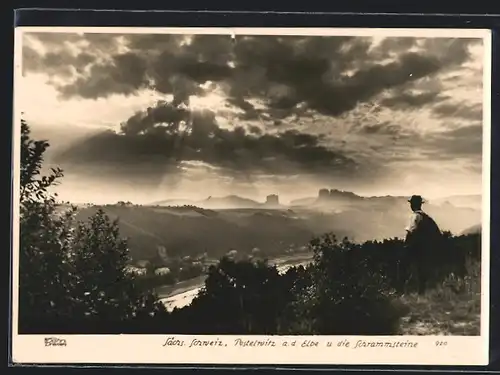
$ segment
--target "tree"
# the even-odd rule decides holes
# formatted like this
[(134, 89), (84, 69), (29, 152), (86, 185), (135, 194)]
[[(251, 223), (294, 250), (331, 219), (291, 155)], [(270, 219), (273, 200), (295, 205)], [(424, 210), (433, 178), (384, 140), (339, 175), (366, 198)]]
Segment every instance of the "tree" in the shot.
[(307, 268), (303, 266), (293, 267), (289, 268), (286, 273), (282, 275), (283, 282), (285, 286), (287, 302), (280, 317), (279, 334), (301, 334), (308, 335), (314, 333), (314, 318), (312, 314), (315, 298), (316, 289), (314, 286), (312, 276), (312, 268), (309, 264)]
[(377, 269), (376, 264), (369, 262), (369, 257), (364, 256), (363, 245), (354, 244), (346, 239), (338, 241), (334, 235), (327, 234), (312, 241), (311, 244), (314, 254), (312, 273), (314, 293), (311, 302), (311, 317), (314, 321), (314, 330), (316, 334), (343, 335), (380, 335), (397, 333), (399, 327), (400, 311), (392, 304), (391, 291), (385, 276)]
[(288, 298), (285, 284), (279, 274), (276, 267), (268, 265), (266, 262), (236, 261), (224, 256), (217, 266), (210, 266), (204, 286), (190, 306), (173, 312), (176, 324), (176, 333), (231, 334), (275, 334), (278, 329), (280, 317)]
[(71, 230), (68, 224), (71, 212), (59, 217), (55, 214), (55, 196), (49, 194), (48, 188), (56, 184), (63, 175), (62, 171), (54, 168), (48, 176), (41, 176), (43, 154), (49, 145), (46, 141), (35, 141), (30, 138), (30, 131), (26, 121), (21, 121), (20, 203), (19, 208), (20, 241), (19, 262), (19, 311), (20, 331), (33, 329), (37, 322), (43, 321), (49, 324), (60, 319), (71, 315), (71, 296), (67, 293), (71, 288), (71, 270), (67, 257), (69, 253)]
[(125, 268), (130, 260), (129, 252), (126, 241), (120, 237), (117, 220), (112, 223), (101, 208), (86, 222), (77, 223), (72, 245), (73, 249), (73, 263), (77, 271), (75, 281), (74, 294), (78, 296), (78, 315), (93, 325), (97, 322), (108, 327), (122, 325), (135, 319), (139, 316), (145, 317), (151, 312), (159, 313), (153, 305), (145, 315), (142, 310), (150, 299), (134, 280), (134, 276), (125, 273)]
[(19, 333), (53, 333), (57, 332), (78, 333), (108, 333), (129, 331), (136, 327), (146, 327), (145, 319), (150, 320), (167, 314), (162, 304), (157, 301), (156, 296), (142, 291), (131, 276), (124, 271), (129, 257), (127, 242), (120, 238), (117, 223), (111, 222), (101, 209), (86, 222), (74, 222), (75, 207), (64, 213), (58, 212), (54, 194), (49, 191), (63, 176), (62, 170), (53, 168), (47, 176), (41, 176), (43, 155), (49, 144), (45, 141), (35, 141), (30, 138), (30, 129), (26, 122), (22, 120), (21, 129), (20, 203), (19, 296)]

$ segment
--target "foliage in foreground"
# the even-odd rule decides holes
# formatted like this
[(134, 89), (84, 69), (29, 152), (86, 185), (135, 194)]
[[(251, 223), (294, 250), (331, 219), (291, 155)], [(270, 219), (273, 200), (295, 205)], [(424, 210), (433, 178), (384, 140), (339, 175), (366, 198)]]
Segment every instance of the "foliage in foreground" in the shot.
[(49, 188), (55, 185), (63, 175), (61, 170), (54, 168), (48, 176), (41, 176), (43, 155), (48, 146), (46, 141), (32, 141), (28, 124), (23, 121), (21, 128), (20, 206), (19, 290), (19, 332), (41, 333), (46, 332), (101, 332), (105, 330), (121, 330), (123, 326), (137, 324), (146, 317), (151, 320), (165, 313), (163, 305), (156, 301), (156, 297), (139, 289), (134, 281), (124, 270), (129, 255), (126, 242), (120, 238), (117, 222), (111, 222), (104, 212), (99, 211), (86, 222), (73, 222), (74, 209), (61, 216), (56, 213), (55, 197), (49, 193)]
[[(62, 176), (62, 171), (54, 170), (47, 176), (40, 176), (44, 152), (48, 143), (30, 140), (28, 127), (23, 121), (22, 132), (20, 219), (19, 329), (19, 333), (149, 333), (248, 334), (308, 334), (383, 335), (401, 333), (401, 318), (405, 312), (397, 302), (403, 300), (415, 290), (412, 268), (403, 243), (400, 239), (355, 244), (346, 240), (338, 241), (331, 233), (310, 242), (310, 248), (313, 253), (313, 262), (306, 267), (293, 267), (281, 275), (276, 267), (262, 262), (236, 262), (223, 257), (219, 264), (210, 268), (204, 287), (190, 306), (168, 313), (155, 295), (146, 291), (125, 269), (129, 254), (126, 242), (120, 236), (117, 225), (100, 210), (85, 222), (74, 222), (72, 210), (64, 215), (56, 215), (54, 197), (47, 192)], [(455, 294), (464, 294), (471, 277), (480, 277), (470, 273), (471, 264), (477, 272), (480, 259), (480, 235), (453, 237), (448, 234), (443, 239), (440, 252), (435, 254), (433, 286), (454, 279)]]
[[(388, 335), (402, 333), (402, 319), (421, 297), (415, 295), (416, 287), (412, 277), (412, 264), (406, 264), (404, 241), (396, 239), (379, 242), (369, 242), (359, 245), (345, 240), (339, 241), (331, 234), (311, 241), (310, 247), (315, 254), (312, 263), (306, 267), (294, 267), (280, 275), (276, 267), (262, 263), (238, 262), (223, 259), (218, 266), (211, 269), (203, 289), (190, 306), (173, 311), (168, 322), (162, 329), (172, 333), (229, 334), (233, 333), (266, 334)], [(472, 293), (466, 288), (474, 282), (478, 287), (480, 252), (480, 235), (443, 238), (442, 253), (436, 255), (434, 276), (427, 296), (447, 294), (447, 301), (455, 301), (468, 298)]]

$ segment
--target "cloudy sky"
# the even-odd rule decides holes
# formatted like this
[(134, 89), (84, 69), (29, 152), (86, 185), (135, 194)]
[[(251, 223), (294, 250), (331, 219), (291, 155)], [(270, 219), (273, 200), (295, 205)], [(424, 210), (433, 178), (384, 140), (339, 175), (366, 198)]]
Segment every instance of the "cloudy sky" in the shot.
[(232, 194), (261, 199), (271, 193), (279, 193), (283, 201), (314, 194), (322, 187), (339, 188), (367, 195), (420, 194), (428, 197), (481, 192), (483, 65), (482, 39), (394, 37), (296, 36), (252, 36), (202, 35), (59, 33), (23, 33), (22, 82), (16, 83), (20, 94), (19, 106), (37, 138), (49, 139), (52, 147), (47, 156), (47, 165), (57, 164), (65, 170), (65, 178), (58, 189), (62, 199), (98, 202), (124, 200), (143, 202), (180, 197), (195, 199)]

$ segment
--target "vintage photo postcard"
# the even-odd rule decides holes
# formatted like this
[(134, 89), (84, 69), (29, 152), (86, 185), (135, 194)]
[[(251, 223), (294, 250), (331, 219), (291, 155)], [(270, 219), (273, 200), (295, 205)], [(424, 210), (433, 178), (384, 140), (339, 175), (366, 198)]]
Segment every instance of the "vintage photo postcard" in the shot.
[(488, 363), (489, 308), (490, 106), (491, 44), (489, 30), (414, 29), (36, 28), (17, 28), (15, 60), (12, 322), (13, 361), (18, 363), (207, 364), (334, 364), (483, 365)]

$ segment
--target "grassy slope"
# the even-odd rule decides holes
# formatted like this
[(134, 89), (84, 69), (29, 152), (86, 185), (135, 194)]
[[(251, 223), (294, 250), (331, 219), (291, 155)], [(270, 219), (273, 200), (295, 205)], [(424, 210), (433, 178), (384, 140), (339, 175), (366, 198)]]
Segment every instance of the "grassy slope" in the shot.
[(411, 295), (402, 299), (412, 311), (402, 319), (402, 335), (461, 335), (468, 336), (480, 334), (480, 294), (457, 296), (453, 298), (443, 299), (437, 297), (440, 293), (432, 293), (429, 295), (419, 296)]
[(452, 279), (421, 296), (414, 294), (400, 297), (400, 302), (408, 313), (402, 320), (401, 331), (402, 335), (454, 335), (471, 336), (480, 334), (481, 302), (481, 287), (480, 268), (477, 264), (464, 282), (458, 282)]

